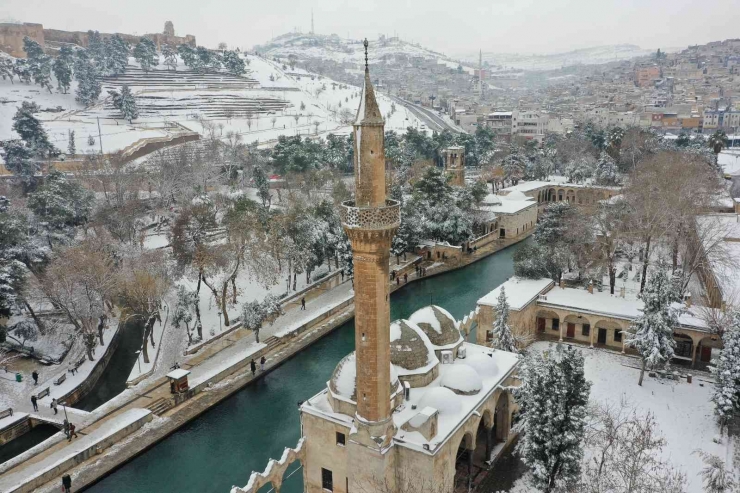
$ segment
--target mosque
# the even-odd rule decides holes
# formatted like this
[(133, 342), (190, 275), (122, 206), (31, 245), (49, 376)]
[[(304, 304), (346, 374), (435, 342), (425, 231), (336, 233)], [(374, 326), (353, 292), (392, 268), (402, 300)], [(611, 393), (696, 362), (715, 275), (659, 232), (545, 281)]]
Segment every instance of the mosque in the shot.
[(511, 429), (516, 416), (516, 406), (510, 391), (518, 385), (517, 372), (519, 360), (516, 355), (467, 342), (461, 333), (461, 323), (440, 306), (428, 306), (415, 312), (407, 319), (390, 322), (389, 262), (391, 241), (400, 223), (400, 204), (386, 197), (384, 138), (384, 122), (376, 100), (367, 64), (367, 44), (365, 40), (366, 58), (364, 86), (354, 128), (355, 201), (343, 202), (340, 210), (343, 226), (352, 244), (355, 278), (355, 350), (340, 361), (325, 388), (300, 406), (302, 438), (300, 451), (305, 492), (437, 492), (468, 491), (475, 479), (490, 466), (515, 437)]

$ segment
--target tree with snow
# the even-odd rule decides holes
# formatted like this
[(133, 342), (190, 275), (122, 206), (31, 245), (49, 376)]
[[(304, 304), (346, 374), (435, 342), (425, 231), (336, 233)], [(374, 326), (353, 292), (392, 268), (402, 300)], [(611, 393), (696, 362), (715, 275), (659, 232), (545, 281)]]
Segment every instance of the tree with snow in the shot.
[(255, 300), (245, 303), (242, 307), (242, 326), (253, 331), (255, 335), (255, 341), (259, 344), (259, 333), (264, 322), (268, 320), (272, 323), (276, 317), (283, 313), (279, 300), (276, 296), (269, 294), (261, 303)]
[(138, 110), (135, 97), (128, 86), (129, 85), (124, 84), (119, 94), (117, 91), (108, 91), (112, 98), (113, 106), (119, 110), (124, 119), (125, 119), (132, 123), (132, 120), (138, 118)]
[(271, 196), (269, 190), (269, 182), (264, 168), (260, 166), (255, 166), (253, 170), (253, 176), (254, 184), (257, 189), (257, 194), (261, 201), (264, 207), (269, 207), (271, 200)]
[(588, 401), (591, 384), (585, 378), (583, 357), (580, 351), (572, 348), (566, 349), (559, 343), (554, 349), (543, 353), (536, 353), (525, 359), (520, 371), (521, 386), (514, 390), (514, 396), (520, 407), (520, 422), (515, 426), (523, 432), (515, 450), (532, 472), (532, 486), (538, 490), (548, 493), (574, 485), (580, 479)]
[(74, 54), (71, 48), (67, 45), (63, 45), (60, 49), (59, 55), (55, 59), (52, 66), (54, 74), (57, 80), (57, 87), (64, 95), (68, 92), (71, 85), (72, 75), (72, 68), (74, 61)]
[(31, 83), (32, 76), (29, 62), (25, 59), (19, 58), (14, 61), (13, 67), (13, 71), (20, 81), (27, 84)]
[(0, 150), (2, 150), (2, 156), (5, 163), (5, 167), (14, 175), (22, 181), (27, 190), (32, 189), (35, 182), (35, 177), (40, 168), (39, 162), (26, 144), (21, 140), (16, 139), (14, 140), (0, 141)]
[(120, 35), (116, 34), (107, 40), (105, 45), (107, 60), (107, 68), (110, 73), (117, 75), (125, 72), (128, 65), (130, 46)]
[(75, 136), (75, 132), (74, 130), (70, 130), (68, 134), (68, 154), (73, 157), (76, 153)]
[(26, 60), (32, 77), (35, 83), (48, 90), (51, 94), (51, 60), (49, 56), (45, 54), (43, 49), (39, 43), (26, 36), (23, 40), (24, 50), (27, 56)]
[(193, 339), (190, 324), (193, 319), (193, 311), (195, 312), (196, 320), (193, 328), (197, 330), (198, 337), (202, 340), (202, 325), (200, 315), (199, 304), (200, 300), (197, 292), (188, 290), (184, 286), (180, 285), (177, 291), (177, 299), (173, 316), (173, 323), (176, 327), (180, 327), (180, 324), (184, 324), (187, 332), (189, 344), (193, 344)]
[(736, 493), (738, 485), (732, 467), (728, 468), (723, 460), (716, 455), (707, 453), (699, 450), (695, 452), (703, 459), (705, 466), (700, 472), (703, 482), (705, 493)]
[(509, 307), (506, 296), (504, 286), (502, 286), (497, 300), (496, 311), (497, 317), (493, 325), (493, 333), (495, 340), (494, 344), (497, 349), (514, 353), (518, 353), (516, 341), (509, 324)]
[(230, 51), (228, 50), (223, 53), (223, 64), (226, 70), (231, 74), (239, 76), (243, 75), (246, 71), (244, 60), (241, 57), (236, 51)]
[(92, 62), (85, 50), (79, 49), (76, 53), (77, 56), (75, 61), (74, 70), (75, 79), (79, 82), (76, 92), (76, 100), (87, 107), (93, 105), (97, 100), (102, 89), (99, 71)]
[(33, 115), (39, 111), (39, 107), (34, 103), (23, 101), (13, 118), (13, 123), (12, 128), (22, 139), (33, 154), (39, 158), (44, 158), (58, 153), (58, 151), (51, 143), (40, 121)]
[(168, 67), (168, 69), (176, 70), (177, 66), (177, 53), (175, 49), (169, 44), (162, 45), (162, 53), (164, 60), (164, 65)]
[(74, 236), (74, 227), (81, 225), (87, 221), (93, 208), (94, 195), (77, 181), (67, 179), (66, 175), (57, 170), (52, 168), (42, 185), (28, 197), (28, 208), (36, 214), (37, 219), (46, 223), (50, 237), (55, 235), (62, 243)]
[(155, 44), (150, 38), (141, 38), (139, 42), (133, 50), (133, 56), (140, 65), (141, 69), (147, 72), (157, 65), (159, 61)]
[(625, 344), (636, 349), (640, 354), (642, 361), (638, 385), (642, 385), (644, 374), (646, 367), (653, 367), (668, 362), (674, 356), (675, 341), (673, 337), (673, 330), (678, 324), (677, 310), (671, 304), (679, 301), (672, 280), (667, 274), (665, 265), (661, 263), (650, 277), (640, 297), (644, 303), (642, 313), (631, 325), (625, 340)]
[(736, 421), (736, 418), (740, 416), (740, 312), (734, 309), (729, 318), (730, 324), (724, 331), (722, 335), (723, 347), (720, 351), (720, 355), (716, 367), (712, 369), (716, 380), (712, 397), (715, 406), (715, 410), (721, 429)]
[(568, 178), (569, 182), (574, 183), (580, 183), (593, 176), (595, 166), (592, 156), (584, 155), (574, 159), (568, 163), (565, 169), (565, 174)]
[(602, 152), (594, 172), (594, 177), (595, 183), (599, 185), (612, 186), (619, 184), (620, 178), (616, 163), (612, 157), (605, 152)]
[(579, 240), (576, 225), (581, 221), (578, 210), (567, 201), (552, 202), (546, 206), (536, 225), (533, 236), (535, 241), (542, 250), (546, 252), (546, 258), (550, 276), (554, 281), (559, 282), (562, 276), (563, 271), (568, 268), (573, 244)]

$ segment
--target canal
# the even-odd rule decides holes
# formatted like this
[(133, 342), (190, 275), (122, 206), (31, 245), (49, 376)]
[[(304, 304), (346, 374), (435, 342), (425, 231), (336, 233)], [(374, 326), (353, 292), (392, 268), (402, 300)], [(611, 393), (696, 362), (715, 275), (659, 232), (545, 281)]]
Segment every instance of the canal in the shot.
[[(354, 321), (349, 321), (259, 380), (241, 390), (86, 490), (95, 493), (227, 493), (233, 485), (245, 486), (252, 471), (262, 471), (270, 458), (279, 458), (285, 447), (295, 446), (301, 434), (297, 404), (322, 390), (339, 360), (354, 349)], [(392, 294), (391, 319), (407, 317), (416, 310), (431, 303), (438, 304), (460, 319), (474, 309), (478, 299), (513, 275), (513, 254), (523, 243), (519, 243), (459, 270), (413, 283)], [(281, 492), (300, 493), (302, 489), (302, 475), (300, 470), (284, 482)]]

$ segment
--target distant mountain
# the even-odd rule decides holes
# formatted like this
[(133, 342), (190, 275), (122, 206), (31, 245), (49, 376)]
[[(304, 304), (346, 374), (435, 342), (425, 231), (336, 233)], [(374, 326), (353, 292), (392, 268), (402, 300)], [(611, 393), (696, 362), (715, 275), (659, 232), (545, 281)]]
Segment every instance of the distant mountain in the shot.
[[(262, 45), (255, 46), (254, 50), (264, 56), (285, 58), (293, 55), (299, 60), (315, 59), (330, 60), (340, 63), (346, 63), (361, 64), (364, 59), (364, 48), (361, 40), (353, 40), (342, 38), (335, 34), (328, 36), (315, 34), (289, 33), (277, 37)], [(448, 59), (444, 54), (432, 51), (417, 44), (413, 44), (397, 38), (381, 37), (375, 40), (370, 40), (369, 63), (378, 63), (384, 60), (392, 60), (402, 58), (422, 57), (428, 59)]]
[[(603, 64), (616, 61), (627, 60), (653, 54), (656, 50), (643, 49), (638, 46), (629, 44), (602, 46), (580, 49), (562, 53), (552, 54), (528, 54), (483, 52), (483, 60), (496, 67), (535, 71), (548, 70), (553, 70), (575, 65)], [(460, 57), (472, 64), (478, 62), (478, 53), (469, 52)], [(661, 51), (676, 51), (681, 50), (674, 48)]]

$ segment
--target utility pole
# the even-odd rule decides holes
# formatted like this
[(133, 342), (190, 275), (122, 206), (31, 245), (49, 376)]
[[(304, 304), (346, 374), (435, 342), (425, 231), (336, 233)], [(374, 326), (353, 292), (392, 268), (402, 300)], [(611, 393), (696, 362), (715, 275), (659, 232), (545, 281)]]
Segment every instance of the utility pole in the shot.
[(99, 117), (97, 117), (97, 124), (99, 132), (99, 139), (100, 151), (101, 155), (103, 154), (102, 137), (101, 129), (100, 128)]

